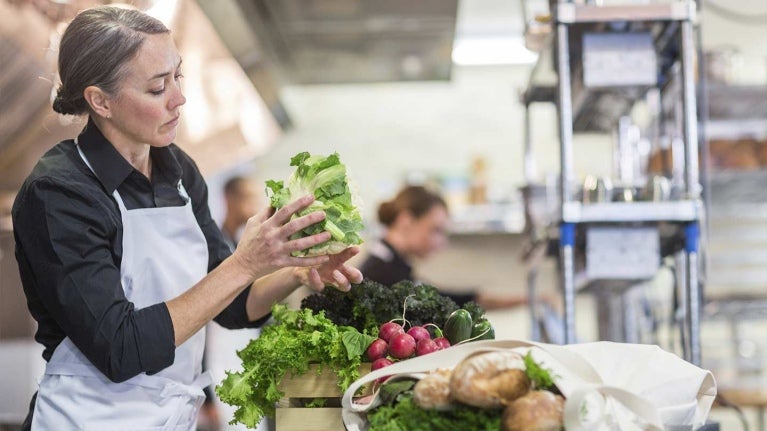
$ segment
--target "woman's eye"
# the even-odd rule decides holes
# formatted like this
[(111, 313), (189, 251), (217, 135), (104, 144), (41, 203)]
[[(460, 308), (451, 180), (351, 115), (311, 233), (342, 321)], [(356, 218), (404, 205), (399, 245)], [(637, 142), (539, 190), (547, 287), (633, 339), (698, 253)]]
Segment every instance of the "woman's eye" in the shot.
[(178, 80), (184, 77), (184, 75), (180, 72), (175, 75), (175, 79)]
[(161, 88), (161, 89), (154, 90), (150, 90), (150, 93), (154, 95), (160, 95), (164, 93), (165, 92), (165, 88)]

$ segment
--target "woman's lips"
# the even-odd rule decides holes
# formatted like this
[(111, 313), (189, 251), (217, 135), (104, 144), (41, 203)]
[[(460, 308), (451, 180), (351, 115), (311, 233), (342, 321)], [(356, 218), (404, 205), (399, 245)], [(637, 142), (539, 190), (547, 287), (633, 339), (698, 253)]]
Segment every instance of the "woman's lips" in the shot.
[(171, 126), (174, 127), (178, 125), (179, 120), (180, 116), (178, 116), (176, 117), (170, 121), (166, 123), (167, 126)]

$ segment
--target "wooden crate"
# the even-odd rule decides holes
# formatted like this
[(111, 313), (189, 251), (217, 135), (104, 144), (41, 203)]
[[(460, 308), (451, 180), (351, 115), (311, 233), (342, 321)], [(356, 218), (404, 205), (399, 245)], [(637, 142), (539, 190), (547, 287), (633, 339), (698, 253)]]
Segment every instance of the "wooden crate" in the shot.
[[(345, 431), (341, 415), (340, 400), (343, 395), (337, 384), (337, 376), (327, 367), (323, 367), (322, 373), (317, 374), (318, 365), (311, 365), (309, 370), (305, 375), (291, 377), (287, 376), (282, 380), (279, 388), (285, 394), (278, 404), (276, 412), (276, 431)], [(304, 401), (312, 398), (327, 398), (329, 407), (308, 408), (303, 407)], [(365, 363), (360, 366), (360, 377), (370, 372), (370, 363)]]

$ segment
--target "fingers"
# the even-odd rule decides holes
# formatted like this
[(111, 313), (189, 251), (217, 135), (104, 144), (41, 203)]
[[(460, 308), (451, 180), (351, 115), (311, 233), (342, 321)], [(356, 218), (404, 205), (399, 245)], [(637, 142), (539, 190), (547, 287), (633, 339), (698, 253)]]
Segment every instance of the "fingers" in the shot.
[(352, 246), (345, 249), (338, 254), (334, 255), (334, 259), (339, 262), (343, 262), (347, 261), (359, 253), (360, 251), (359, 247), (355, 246)]
[(274, 209), (270, 207), (263, 209), (250, 218), (249, 221), (255, 220), (259, 225), (264, 223), (273, 213)]
[(347, 278), (342, 272), (338, 270), (334, 270), (332, 273), (333, 280), (336, 282), (332, 285), (337, 289), (344, 292), (350, 290), (350, 282)]
[(277, 224), (282, 225), (286, 223), (291, 217), (295, 213), (311, 205), (314, 201), (314, 195), (306, 195), (291, 202), (275, 212), (272, 218)]
[(314, 246), (328, 241), (331, 237), (330, 233), (326, 232), (322, 232), (317, 234), (289, 241), (285, 243), (285, 250), (291, 252), (304, 250)]
[(310, 288), (318, 292), (324, 291), (325, 284), (322, 280), (316, 268), (310, 268), (308, 276), (308, 283)]
[(311, 267), (323, 265), (329, 261), (330, 257), (326, 255), (321, 256), (307, 257), (291, 257), (289, 258), (286, 266), (305, 267)]
[(355, 284), (361, 283), (363, 279), (363, 274), (356, 268), (349, 265), (342, 265), (341, 271), (349, 282)]
[(280, 229), (280, 236), (287, 237), (325, 219), (325, 215), (324, 211), (315, 211), (303, 216), (295, 219), (283, 225)]

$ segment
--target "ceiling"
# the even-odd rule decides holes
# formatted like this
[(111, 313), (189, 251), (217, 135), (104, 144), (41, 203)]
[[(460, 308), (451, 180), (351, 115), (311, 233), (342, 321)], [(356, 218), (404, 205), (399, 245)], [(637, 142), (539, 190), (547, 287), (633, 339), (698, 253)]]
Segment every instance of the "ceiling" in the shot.
[(386, 0), (335, 1), (265, 0), (260, 2), (264, 25), (259, 33), (275, 48), (280, 64), (286, 66), (287, 76), (292, 82), (300, 84), (391, 81), (437, 79), (449, 79), (451, 67), (451, 52), (454, 36), (458, 0)]
[(259, 64), (266, 64), (280, 84), (325, 84), (428, 80), (449, 80), (453, 65), (452, 54), (454, 43), (459, 38), (512, 36), (521, 38), (523, 26), (521, 0), (342, 0), (197, 0), (226, 44), (246, 70)]

